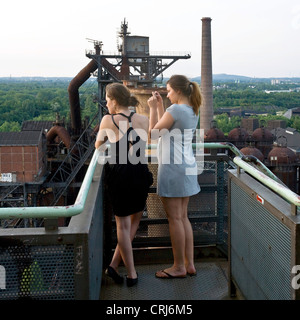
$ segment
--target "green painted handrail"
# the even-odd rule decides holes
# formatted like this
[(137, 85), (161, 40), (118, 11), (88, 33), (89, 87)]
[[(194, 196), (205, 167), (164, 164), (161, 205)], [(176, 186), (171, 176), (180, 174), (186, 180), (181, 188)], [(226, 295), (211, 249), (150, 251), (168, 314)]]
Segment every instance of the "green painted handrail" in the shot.
[(28, 207), (18, 207), (0, 208), (0, 219), (26, 218), (50, 218), (67, 217), (71, 217), (79, 214), (83, 211), (85, 204), (96, 166), (97, 162), (100, 152), (97, 150), (95, 150), (81, 186), (74, 204), (66, 206), (50, 206)]
[(239, 158), (238, 156), (233, 159), (234, 163), (247, 172), (263, 184), (271, 189), (292, 204), (293, 204), (298, 207), (300, 206), (300, 196), (282, 184), (275, 181), (258, 170), (254, 168), (246, 162), (240, 157)]
[(198, 148), (219, 149), (226, 149), (230, 150), (237, 156), (242, 158), (243, 160), (256, 166), (256, 169), (262, 172), (269, 177), (275, 181), (285, 186), (282, 181), (257, 158), (253, 156), (247, 156), (242, 153), (236, 146), (231, 143), (227, 142), (219, 142), (217, 143), (194, 143), (193, 146), (194, 148)]

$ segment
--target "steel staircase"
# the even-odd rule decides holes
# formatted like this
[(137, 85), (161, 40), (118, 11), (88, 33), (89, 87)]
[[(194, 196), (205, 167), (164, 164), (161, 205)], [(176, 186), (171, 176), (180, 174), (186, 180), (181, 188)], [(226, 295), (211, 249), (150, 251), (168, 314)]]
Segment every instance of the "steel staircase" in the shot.
[(51, 178), (45, 185), (48, 187), (52, 188), (53, 196), (53, 200), (50, 206), (55, 206), (61, 197), (65, 192), (80, 170), (89, 157), (95, 149), (94, 143), (96, 135), (93, 130), (92, 125), (99, 113), (98, 111), (97, 113), (92, 119), (86, 128), (82, 133), (73, 146), (69, 151), (66, 157), (60, 165), (57, 170)]

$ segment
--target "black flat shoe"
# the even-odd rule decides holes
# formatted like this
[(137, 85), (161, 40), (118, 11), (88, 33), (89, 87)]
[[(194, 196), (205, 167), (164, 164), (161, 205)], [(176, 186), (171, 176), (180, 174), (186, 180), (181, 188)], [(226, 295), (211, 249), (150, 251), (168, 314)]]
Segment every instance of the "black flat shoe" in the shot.
[(117, 273), (115, 269), (110, 266), (107, 266), (109, 267), (105, 270), (105, 274), (114, 280), (114, 282), (118, 284), (122, 284), (124, 280), (124, 279), (121, 275)]
[(136, 278), (128, 278), (126, 275), (126, 279), (127, 287), (131, 287), (137, 284), (138, 282), (138, 277)]

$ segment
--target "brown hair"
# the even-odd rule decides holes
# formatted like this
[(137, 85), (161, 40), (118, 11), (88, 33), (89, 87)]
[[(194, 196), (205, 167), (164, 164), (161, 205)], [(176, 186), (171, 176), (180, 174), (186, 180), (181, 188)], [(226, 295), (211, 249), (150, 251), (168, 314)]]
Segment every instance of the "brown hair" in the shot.
[(109, 98), (115, 100), (121, 106), (127, 107), (132, 106), (137, 106), (139, 103), (135, 96), (131, 95), (131, 93), (129, 89), (124, 85), (116, 82), (117, 83), (111, 83), (106, 86), (106, 93)]
[(190, 81), (186, 76), (182, 75), (174, 75), (166, 82), (176, 91), (180, 91), (184, 96), (188, 97), (190, 103), (193, 108), (195, 114), (198, 115), (199, 111), (202, 101), (202, 97), (199, 85), (195, 82)]

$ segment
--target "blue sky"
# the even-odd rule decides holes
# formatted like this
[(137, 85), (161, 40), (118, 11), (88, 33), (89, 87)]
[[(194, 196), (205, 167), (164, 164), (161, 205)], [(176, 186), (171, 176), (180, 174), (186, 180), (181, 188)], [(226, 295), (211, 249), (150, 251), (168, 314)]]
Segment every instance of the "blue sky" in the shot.
[(131, 35), (150, 36), (150, 52), (190, 52), (193, 58), (176, 62), (164, 75), (168, 76), (175, 73), (183, 73), (190, 77), (201, 75), (201, 43), (202, 17), (212, 17), (212, 39), (213, 73), (235, 74), (256, 77), (300, 77), (300, 2), (296, 0), (187, 0), (183, 1), (175, 0), (111, 0), (107, 1), (99, 0), (80, 1), (76, 0), (54, 0), (50, 1), (30, 0), (10, 0), (1, 4), (0, 35), (0, 77), (13, 76), (75, 76), (90, 60), (85, 56), (85, 50), (93, 49), (93, 44), (87, 41), (86, 38), (102, 40), (104, 51), (116, 51), (117, 35), (122, 20), (126, 17)]

